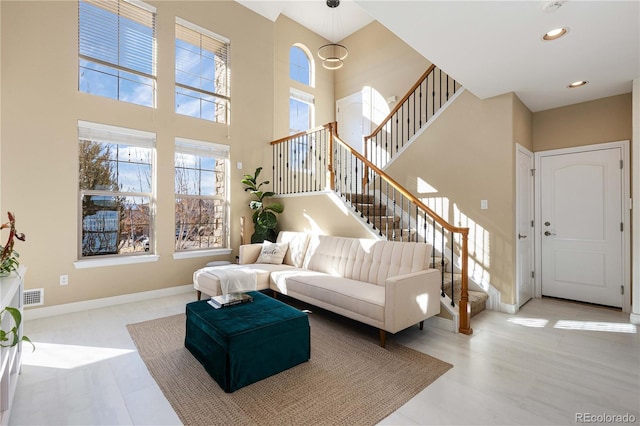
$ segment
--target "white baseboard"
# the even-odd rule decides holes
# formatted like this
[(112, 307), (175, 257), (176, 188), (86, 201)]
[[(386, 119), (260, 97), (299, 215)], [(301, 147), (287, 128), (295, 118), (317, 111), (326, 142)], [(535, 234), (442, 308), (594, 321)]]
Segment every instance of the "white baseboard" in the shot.
[(458, 328), (455, 321), (453, 320), (437, 316), (433, 316), (424, 321), (425, 327), (441, 329), (449, 332), (458, 333)]
[(512, 304), (502, 303), (501, 301), (499, 311), (502, 312), (509, 314), (516, 314), (519, 310), (519, 308), (517, 304)]
[(37, 319), (100, 308), (158, 298), (191, 292), (195, 292), (194, 288), (192, 284), (179, 286), (116, 296), (52, 306), (39, 308), (25, 308), (24, 315), (25, 320)]
[(630, 316), (630, 322), (633, 324), (640, 324), (640, 313), (631, 313)]

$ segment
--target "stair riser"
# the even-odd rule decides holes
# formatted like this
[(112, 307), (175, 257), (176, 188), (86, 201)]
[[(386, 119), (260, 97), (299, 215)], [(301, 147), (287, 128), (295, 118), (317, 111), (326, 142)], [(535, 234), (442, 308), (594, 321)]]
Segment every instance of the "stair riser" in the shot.
[(353, 205), (357, 210), (362, 212), (366, 215), (373, 216), (387, 216), (387, 210), (385, 206), (381, 207), (378, 205), (365, 204), (357, 203)]

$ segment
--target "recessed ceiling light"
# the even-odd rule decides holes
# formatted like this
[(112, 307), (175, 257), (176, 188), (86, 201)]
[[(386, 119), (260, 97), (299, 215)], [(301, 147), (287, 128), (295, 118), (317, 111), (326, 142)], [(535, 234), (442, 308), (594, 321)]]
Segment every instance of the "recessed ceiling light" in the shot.
[(546, 12), (554, 12), (561, 8), (565, 1), (566, 0), (554, 0), (556, 1), (551, 0), (553, 1), (548, 1), (543, 4), (542, 9)]
[(565, 27), (560, 27), (562, 28), (557, 28), (552, 30), (548, 32), (543, 35), (542, 39), (546, 41), (550, 41), (555, 40), (567, 34), (569, 30)]
[(589, 81), (580, 80), (582, 81), (577, 81), (572, 83), (567, 86), (569, 88), (575, 88), (583, 86), (587, 84), (588, 82)]

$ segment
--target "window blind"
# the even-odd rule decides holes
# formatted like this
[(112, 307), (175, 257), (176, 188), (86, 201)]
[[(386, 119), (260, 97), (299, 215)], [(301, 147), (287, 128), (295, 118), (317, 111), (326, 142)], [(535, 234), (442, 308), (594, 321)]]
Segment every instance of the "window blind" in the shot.
[(175, 34), (177, 43), (176, 62), (176, 82), (193, 89), (228, 98), (230, 97), (230, 75), (229, 71), (230, 53), (230, 43), (229, 39), (192, 23), (176, 17)]
[(121, 128), (108, 125), (83, 121), (78, 121), (78, 135), (80, 140), (88, 140), (98, 142), (119, 144), (150, 148), (156, 147), (156, 136), (154, 133), (138, 130)]
[(127, 71), (143, 74), (148, 77), (156, 77), (156, 29), (155, 24), (156, 8), (141, 2), (133, 0), (79, 0), (79, 30), (78, 35), (79, 53), (82, 58), (106, 65), (115, 66)]
[(230, 146), (212, 143), (211, 143), (181, 138), (176, 138), (175, 142), (176, 146), (175, 149), (176, 153), (187, 154), (206, 157), (210, 157), (220, 159), (229, 159)]

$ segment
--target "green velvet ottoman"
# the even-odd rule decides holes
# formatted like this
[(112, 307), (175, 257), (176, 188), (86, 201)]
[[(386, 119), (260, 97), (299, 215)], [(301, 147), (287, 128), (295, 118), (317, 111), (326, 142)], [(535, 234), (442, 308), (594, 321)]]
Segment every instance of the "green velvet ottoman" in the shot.
[(309, 360), (310, 356), (310, 332), (307, 314), (259, 292), (247, 292), (254, 298), (252, 302), (215, 309), (204, 300), (186, 304), (186, 329), (185, 346), (204, 367), (225, 392), (231, 392)]

